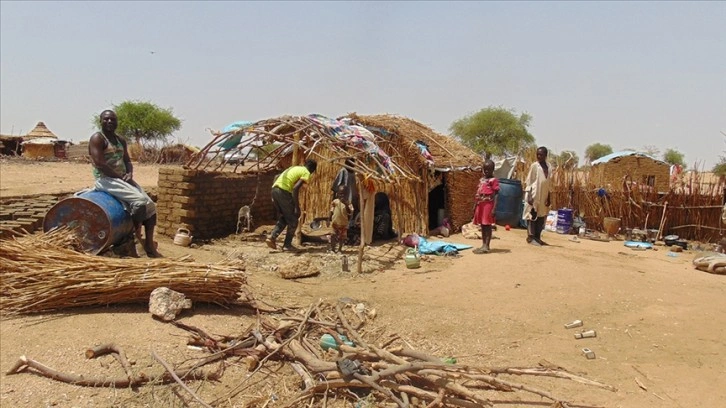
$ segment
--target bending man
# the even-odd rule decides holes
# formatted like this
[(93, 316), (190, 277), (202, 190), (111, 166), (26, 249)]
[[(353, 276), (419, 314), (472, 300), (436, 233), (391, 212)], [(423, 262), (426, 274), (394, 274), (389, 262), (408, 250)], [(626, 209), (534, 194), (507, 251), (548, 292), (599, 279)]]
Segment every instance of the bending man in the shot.
[(274, 206), (281, 215), (278, 220), (270, 235), (265, 242), (272, 249), (276, 249), (276, 239), (286, 227), (286, 233), (283, 245), (283, 250), (290, 251), (294, 251), (298, 250), (292, 244), (293, 237), (298, 224), (298, 219), (300, 215), (299, 194), (299, 190), (308, 182), (312, 174), (316, 171), (317, 165), (316, 160), (308, 159), (303, 166), (291, 166), (278, 176), (273, 185), (272, 192), (272, 198)]
[(95, 190), (107, 192), (123, 203), (131, 215), (137, 234), (140, 238), (140, 227), (144, 224), (145, 234), (144, 249), (149, 257), (162, 257), (157, 251), (154, 239), (154, 230), (157, 220), (155, 203), (133, 179), (133, 167), (128, 152), (126, 141), (115, 133), (118, 123), (116, 113), (110, 110), (105, 110), (100, 114), (101, 131), (93, 134), (89, 142), (89, 153), (94, 167), (93, 172), (95, 179)]

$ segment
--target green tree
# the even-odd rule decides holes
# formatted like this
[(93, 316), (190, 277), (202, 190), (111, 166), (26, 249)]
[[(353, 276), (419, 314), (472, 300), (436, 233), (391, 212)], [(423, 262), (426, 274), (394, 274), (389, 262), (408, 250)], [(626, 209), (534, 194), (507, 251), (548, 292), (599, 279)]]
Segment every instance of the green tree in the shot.
[(664, 152), (663, 157), (663, 161), (664, 161), (672, 165), (679, 165), (685, 169), (686, 167), (684, 158), (684, 154), (674, 149), (669, 148)]
[[(713, 167), (712, 172), (721, 177), (726, 176), (726, 151), (723, 151), (724, 155), (720, 156), (720, 159), (718, 163)], [(724, 136), (724, 142), (726, 142), (726, 133), (722, 132), (721, 132)]]
[(655, 158), (659, 156), (660, 154), (660, 150), (657, 146), (653, 145), (646, 145), (641, 148), (640, 152), (648, 155)]
[[(118, 123), (117, 134), (127, 140), (134, 140), (140, 144), (144, 141), (160, 141), (164, 142), (168, 137), (181, 128), (181, 120), (174, 116), (171, 108), (161, 108), (154, 104), (149, 102), (139, 101), (125, 101), (117, 105), (114, 105), (112, 109), (116, 112), (118, 119)], [(99, 114), (94, 115), (93, 123), (97, 129), (100, 129)]]
[(520, 152), (523, 148), (533, 146), (535, 140), (528, 130), (532, 118), (528, 113), (523, 113), (518, 116), (514, 110), (497, 107), (489, 107), (455, 121), (450, 126), (451, 133), (464, 144), (480, 154), (487, 152), (494, 155), (513, 154)]
[(570, 170), (578, 168), (579, 158), (577, 154), (573, 151), (569, 150), (565, 150), (559, 154), (554, 157), (555, 164), (560, 167), (566, 170)]
[(585, 153), (585, 158), (590, 162), (594, 161), (602, 157), (613, 153), (612, 147), (609, 145), (597, 143), (590, 145), (586, 148)]

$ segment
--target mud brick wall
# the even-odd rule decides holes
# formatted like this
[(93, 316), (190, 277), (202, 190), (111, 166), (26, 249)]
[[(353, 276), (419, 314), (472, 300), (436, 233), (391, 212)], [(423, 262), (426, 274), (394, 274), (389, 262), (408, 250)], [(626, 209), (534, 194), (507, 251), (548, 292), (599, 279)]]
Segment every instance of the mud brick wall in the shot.
[(44, 194), (46, 195), (10, 197), (0, 198), (0, 239), (10, 238), (23, 232), (33, 233), (38, 230), (42, 230), (43, 221), (46, 214), (49, 209), (68, 194)]
[(251, 209), (254, 225), (260, 225), (262, 221), (270, 221), (275, 219), (275, 212), (271, 199), (271, 188), (275, 172), (261, 174), (255, 173), (242, 174), (171, 168), (159, 168), (157, 211), (158, 215), (157, 233), (173, 237), (179, 228), (188, 228), (195, 239), (207, 239), (221, 237), (235, 233), (239, 208), (244, 205), (250, 205), (255, 200)]

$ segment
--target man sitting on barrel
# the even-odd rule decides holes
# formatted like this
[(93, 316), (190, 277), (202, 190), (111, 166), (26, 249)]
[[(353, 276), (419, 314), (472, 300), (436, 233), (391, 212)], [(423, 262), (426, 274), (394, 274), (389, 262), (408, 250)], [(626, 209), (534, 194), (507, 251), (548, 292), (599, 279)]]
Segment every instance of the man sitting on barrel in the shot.
[(145, 239), (143, 245), (148, 257), (162, 257), (157, 251), (154, 239), (154, 230), (157, 220), (155, 203), (133, 179), (133, 167), (128, 152), (126, 141), (115, 133), (118, 123), (116, 113), (111, 110), (105, 110), (100, 115), (101, 131), (93, 134), (89, 142), (89, 153), (94, 167), (93, 172), (95, 179), (95, 190), (107, 192), (125, 205), (129, 211), (133, 222), (137, 237), (140, 237), (141, 224), (145, 226)]

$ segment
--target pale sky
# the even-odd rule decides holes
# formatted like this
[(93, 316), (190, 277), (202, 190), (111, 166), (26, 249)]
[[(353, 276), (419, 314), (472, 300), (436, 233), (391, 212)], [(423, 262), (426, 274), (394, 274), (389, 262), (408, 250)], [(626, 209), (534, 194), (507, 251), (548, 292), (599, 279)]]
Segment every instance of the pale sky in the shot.
[(201, 147), (212, 139), (206, 128), (220, 129), (233, 121), (318, 113), (333, 117), (354, 111), (363, 114), (391, 113), (407, 116), (447, 135), (452, 121), (489, 106), (501, 106), (533, 115), (531, 134), (551, 151), (574, 150), (581, 158), (587, 145), (598, 142), (611, 145), (615, 151), (652, 145), (682, 151), (690, 168), (697, 161), (709, 170), (726, 148), (726, 92), (726, 2), (140, 2), (0, 2), (0, 133), (25, 134), (40, 120), (61, 138), (78, 142), (91, 136), (90, 116), (125, 100), (144, 100), (172, 110), (184, 122), (175, 139)]

